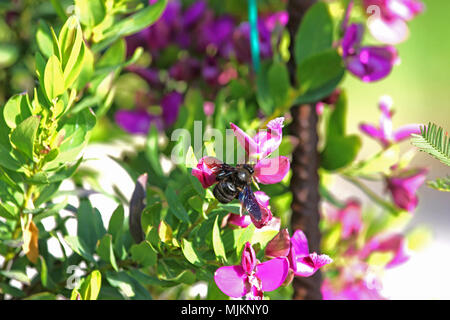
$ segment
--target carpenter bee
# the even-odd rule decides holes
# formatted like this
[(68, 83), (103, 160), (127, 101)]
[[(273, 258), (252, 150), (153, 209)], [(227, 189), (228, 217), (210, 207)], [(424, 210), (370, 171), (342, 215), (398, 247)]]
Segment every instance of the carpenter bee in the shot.
[(246, 164), (239, 164), (235, 167), (224, 163), (223, 162), (216, 176), (216, 180), (218, 181), (213, 190), (213, 194), (218, 201), (225, 204), (230, 202), (234, 199), (238, 199), (241, 203), (244, 209), (252, 216), (255, 221), (260, 222), (262, 218), (262, 214), (261, 209), (251, 188), (251, 184), (253, 179), (254, 169), (252, 165)]

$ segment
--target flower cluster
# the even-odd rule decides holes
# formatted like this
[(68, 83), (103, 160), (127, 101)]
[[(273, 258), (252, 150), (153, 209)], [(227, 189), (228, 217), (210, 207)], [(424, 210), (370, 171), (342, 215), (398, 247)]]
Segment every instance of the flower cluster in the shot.
[(220, 290), (231, 297), (237, 298), (245, 296), (246, 299), (259, 300), (263, 299), (263, 292), (275, 290), (283, 284), (288, 285), (292, 280), (293, 276), (308, 277), (312, 275), (321, 267), (332, 262), (331, 258), (324, 254), (310, 253), (306, 236), (301, 230), (296, 230), (291, 239), (287, 229), (283, 229), (267, 244), (265, 251), (265, 255), (269, 260), (262, 263), (257, 260), (255, 252), (251, 245), (248, 241), (244, 248), (240, 265), (220, 267), (215, 273), (215, 281)]
[[(233, 16), (226, 14), (218, 16), (213, 10), (208, 7), (206, 1), (199, 0), (184, 9), (180, 0), (170, 0), (161, 18), (153, 25), (127, 38), (127, 50), (129, 55), (133, 53), (138, 46), (144, 47), (151, 55), (152, 63), (150, 67), (131, 65), (126, 69), (144, 79), (152, 90), (151, 93), (140, 94), (136, 96), (136, 110), (120, 110), (115, 114), (115, 119), (119, 126), (130, 133), (146, 133), (152, 123), (160, 130), (168, 128), (174, 123), (178, 116), (179, 110), (183, 103), (183, 92), (174, 83), (182, 82), (201, 87), (208, 86), (204, 93), (207, 99), (213, 100), (218, 89), (225, 85), (238, 76), (237, 66), (241, 63), (249, 64), (251, 60), (251, 54), (249, 40), (250, 28), (248, 22), (240, 22)], [(287, 12), (276, 12), (258, 20), (258, 28), (260, 44), (260, 55), (262, 59), (272, 57), (272, 35), (276, 30), (277, 25), (284, 26), (287, 22)], [(148, 106), (160, 106), (161, 111), (153, 114), (148, 110)], [(211, 112), (210, 104), (204, 107)], [(173, 57), (167, 61), (167, 56)]]
[(349, 3), (342, 27), (343, 31), (343, 37), (340, 43), (342, 54), (344, 60), (348, 71), (365, 82), (371, 82), (381, 80), (390, 74), (394, 65), (400, 62), (397, 50), (392, 45), (396, 44), (405, 40), (408, 34), (408, 29), (405, 21), (410, 20), (419, 13), (423, 11), (423, 6), (419, 1), (413, 0), (364, 0), (363, 3), (367, 13), (372, 13), (368, 20), (369, 29), (373, 36), (380, 42), (389, 45), (379, 46), (363, 46), (362, 43), (364, 32), (364, 25), (361, 23), (349, 23), (351, 11), (353, 7), (353, 0)]
[[(419, 187), (425, 182), (425, 178), (428, 171), (426, 168), (400, 168), (394, 165), (392, 175), (385, 178), (387, 187), (391, 194), (394, 202), (398, 207), (411, 212), (417, 207), (418, 201), (416, 193)], [(393, 144), (398, 143), (408, 138), (414, 133), (420, 133), (420, 124), (410, 124), (402, 126), (394, 131), (392, 121), (392, 117), (394, 113), (392, 109), (392, 99), (388, 96), (384, 96), (380, 99), (379, 108), (381, 112), (379, 126), (363, 123), (359, 126), (362, 132), (375, 139), (386, 149)]]
[[(324, 210), (323, 219), (331, 226), (340, 225), (339, 250), (339, 259), (334, 263), (332, 272), (337, 272), (333, 277), (327, 277), (322, 286), (323, 298), (327, 300), (372, 300), (385, 299), (381, 294), (382, 285), (380, 278), (382, 270), (398, 266), (409, 259), (407, 244), (403, 234), (396, 232), (381, 231), (366, 238), (366, 222), (362, 220), (361, 205), (356, 199), (351, 199), (346, 202), (344, 209), (337, 209), (330, 207)], [(378, 254), (387, 254), (387, 258), (379, 265), (373, 265), (372, 258)]]

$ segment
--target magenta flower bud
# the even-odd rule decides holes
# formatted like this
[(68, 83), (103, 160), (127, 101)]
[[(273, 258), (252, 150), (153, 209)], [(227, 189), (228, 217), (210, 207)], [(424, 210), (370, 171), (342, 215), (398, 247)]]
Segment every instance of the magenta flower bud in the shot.
[(214, 102), (209, 101), (205, 101), (203, 106), (204, 112), (206, 116), (212, 116), (214, 114), (215, 106)]
[(391, 194), (395, 204), (400, 208), (404, 209), (410, 212), (413, 212), (417, 206), (418, 202), (418, 198), (416, 194), (419, 187), (425, 182), (426, 176), (428, 169), (423, 168), (410, 171), (404, 171), (401, 173), (399, 175), (387, 178), (387, 187)]
[(244, 249), (242, 253), (242, 257), (241, 264), (243, 269), (247, 274), (251, 274), (253, 271), (257, 263), (255, 251), (254, 250), (250, 243), (251, 242), (246, 242)]
[(282, 229), (267, 245), (265, 251), (265, 255), (272, 258), (279, 257), (284, 257), (288, 256), (290, 249), (290, 238), (289, 231), (286, 229)]

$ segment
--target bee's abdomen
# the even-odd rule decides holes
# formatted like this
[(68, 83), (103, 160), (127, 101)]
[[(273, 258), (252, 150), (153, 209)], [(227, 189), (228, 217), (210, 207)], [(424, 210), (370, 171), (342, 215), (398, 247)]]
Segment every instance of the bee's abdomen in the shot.
[(232, 201), (236, 196), (238, 192), (235, 186), (231, 182), (227, 181), (221, 181), (214, 187), (213, 192), (214, 195), (217, 200), (222, 203), (228, 203)]

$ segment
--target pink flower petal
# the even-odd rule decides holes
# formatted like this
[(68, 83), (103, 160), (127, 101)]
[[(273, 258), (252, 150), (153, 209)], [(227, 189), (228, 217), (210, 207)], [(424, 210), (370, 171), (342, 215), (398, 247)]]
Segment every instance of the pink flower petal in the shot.
[(319, 255), (316, 253), (312, 253), (305, 257), (297, 256), (293, 262), (295, 263), (294, 272), (295, 275), (304, 277), (308, 277), (312, 275), (321, 267), (332, 262), (332, 259), (325, 254)]
[(360, 126), (359, 127), (362, 132), (370, 136), (375, 139), (380, 139), (381, 137), (380, 130), (374, 126), (370, 124), (360, 124)]
[(290, 163), (288, 158), (284, 156), (280, 156), (276, 158), (270, 158), (262, 159), (256, 163), (254, 169), (255, 171), (254, 176), (256, 180), (260, 183), (265, 184), (272, 184), (277, 183), (283, 180), (283, 179), (289, 171), (290, 167)]
[(256, 155), (258, 151), (258, 147), (256, 143), (253, 138), (252, 138), (248, 135), (241, 129), (239, 127), (232, 123), (230, 123), (230, 125), (239, 143), (244, 149), (248, 155), (252, 156)]
[(339, 219), (342, 224), (342, 238), (347, 239), (351, 236), (359, 233), (363, 226), (361, 211), (361, 207), (360, 203), (354, 200), (351, 200), (347, 202), (345, 209), (339, 210), (338, 216), (339, 214)]
[(243, 215), (235, 214), (231, 213), (228, 218), (228, 219), (227, 223), (233, 225), (243, 228), (245, 228), (251, 224), (252, 223), (251, 219), (249, 215)]
[(295, 250), (295, 254), (298, 256), (308, 256), (309, 254), (308, 240), (307, 240), (306, 236), (302, 230), (296, 230), (291, 238), (291, 248)]
[(410, 125), (406, 125), (402, 126), (396, 130), (395, 129), (394, 136), (394, 141), (398, 142), (406, 139), (410, 138), (411, 134), (415, 133), (416, 134), (420, 134), (420, 125), (418, 124), (408, 124)]
[(214, 277), (216, 284), (222, 292), (231, 297), (238, 298), (243, 296), (249, 292), (247, 284), (247, 275), (241, 266), (224, 266), (216, 270)]
[(207, 188), (215, 183), (216, 183), (216, 175), (219, 170), (222, 163), (219, 159), (212, 157), (208, 156), (201, 158), (196, 168), (192, 168), (192, 175), (198, 178), (203, 187), (203, 188)]
[(409, 30), (407, 25), (405, 21), (400, 19), (387, 20), (380, 18), (373, 17), (368, 20), (368, 27), (373, 37), (377, 40), (381, 42), (386, 44), (395, 45), (400, 43), (406, 40), (409, 36)]
[(270, 198), (265, 192), (261, 191), (255, 191), (254, 194), (258, 202), (261, 206), (267, 207), (269, 206), (269, 202)]
[(261, 280), (262, 284), (262, 291), (272, 291), (278, 288), (283, 283), (286, 278), (288, 274), (289, 268), (289, 264), (287, 259), (283, 257), (279, 257), (257, 265), (256, 268), (256, 276)]

